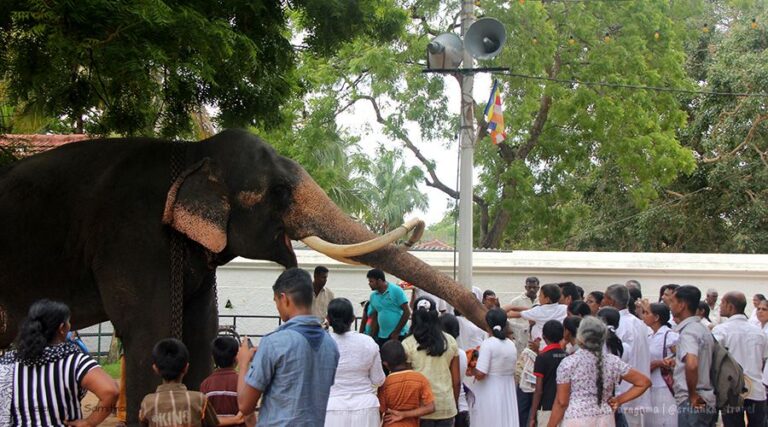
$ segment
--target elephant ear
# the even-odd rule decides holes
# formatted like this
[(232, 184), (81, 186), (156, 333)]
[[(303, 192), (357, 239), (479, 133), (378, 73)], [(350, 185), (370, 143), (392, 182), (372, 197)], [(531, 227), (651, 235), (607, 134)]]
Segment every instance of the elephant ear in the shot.
[(167, 196), (162, 221), (200, 244), (212, 252), (217, 253), (221, 252), (227, 245), (227, 224), (229, 219), (230, 207), (226, 188), (210, 164), (210, 160), (206, 158), (180, 174), (169, 190)]

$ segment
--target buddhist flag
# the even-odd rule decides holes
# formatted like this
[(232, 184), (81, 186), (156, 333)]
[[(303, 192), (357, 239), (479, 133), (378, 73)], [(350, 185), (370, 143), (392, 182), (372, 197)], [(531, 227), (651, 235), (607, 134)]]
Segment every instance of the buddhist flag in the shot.
[(504, 130), (503, 112), (502, 108), (500, 84), (498, 84), (498, 80), (494, 80), (493, 87), (487, 104), (485, 110), (486, 121), (488, 122), (488, 130), (493, 144), (497, 144), (504, 141), (506, 138), (506, 134)]

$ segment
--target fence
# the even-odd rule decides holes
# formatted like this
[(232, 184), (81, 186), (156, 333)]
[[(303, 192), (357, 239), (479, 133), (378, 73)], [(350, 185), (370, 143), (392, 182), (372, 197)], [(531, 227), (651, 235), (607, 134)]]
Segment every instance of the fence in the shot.
[[(224, 333), (230, 330), (236, 332), (238, 335), (259, 338), (272, 331), (278, 326), (282, 324), (280, 317), (275, 315), (219, 315), (219, 332)], [(106, 357), (109, 353), (113, 332), (110, 322), (105, 322), (79, 331), (80, 336), (88, 347), (90, 354), (96, 357)], [(356, 317), (354, 323), (354, 330), (357, 330), (361, 317)]]

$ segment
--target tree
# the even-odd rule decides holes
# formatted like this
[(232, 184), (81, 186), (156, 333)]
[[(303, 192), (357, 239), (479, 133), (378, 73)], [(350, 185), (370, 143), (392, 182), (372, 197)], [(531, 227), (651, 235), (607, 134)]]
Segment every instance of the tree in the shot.
[(281, 154), (298, 162), (328, 194), (331, 199), (345, 211), (361, 216), (367, 211), (369, 205), (364, 195), (369, 185), (365, 176), (368, 170), (369, 160), (363, 153), (358, 144), (359, 138), (353, 136), (348, 133), (332, 119), (328, 119), (328, 115), (335, 111), (336, 103), (333, 98), (314, 98), (308, 95), (305, 99), (299, 98), (293, 99), (286, 106), (286, 120), (279, 126), (269, 129), (255, 129), (256, 133), (260, 134)]
[(386, 233), (401, 225), (404, 220), (404, 216), (415, 209), (424, 209), (427, 205), (427, 197), (417, 189), (417, 185), (423, 178), (422, 171), (418, 168), (405, 166), (399, 151), (380, 148), (371, 163), (369, 169), (369, 183), (363, 196), (368, 205), (362, 220), (375, 233)]
[[(477, 147), (476, 159), (481, 178), (473, 196), (477, 209), (477, 244), (482, 247), (550, 247), (563, 243), (565, 237), (573, 234), (577, 218), (590, 214), (590, 208), (579, 201), (581, 192), (592, 183), (587, 177), (610, 173), (633, 206), (643, 207), (659, 195), (659, 188), (674, 181), (679, 173), (693, 171), (695, 158), (679, 142), (676, 130), (686, 124), (686, 113), (673, 93), (587, 84), (593, 81), (619, 85), (644, 85), (694, 88), (682, 65), (685, 58), (684, 43), (691, 26), (681, 25), (689, 12), (663, 0), (635, 2), (483, 2), (482, 13), (501, 19), (510, 33), (502, 55), (491, 65), (510, 66), (510, 74), (498, 76), (503, 83), (508, 140), (496, 147), (483, 140)], [(436, 143), (451, 144), (457, 130), (457, 117), (448, 113), (443, 77), (422, 74), (426, 43), (437, 33), (454, 30), (458, 22), (458, 1), (440, 2), (426, 0), (407, 4), (412, 20), (400, 43), (394, 45), (359, 39), (341, 48), (334, 58), (317, 65), (316, 69), (337, 73), (335, 83), (324, 85), (322, 96), (336, 97), (340, 110), (364, 103), (372, 107), (374, 118), (388, 138), (414, 153), (421, 163), (426, 183), (457, 199), (459, 192), (439, 180), (426, 146)]]
[(699, 22), (709, 22), (708, 31), (697, 31), (689, 41), (686, 71), (707, 90), (724, 93), (753, 93), (761, 96), (709, 95), (705, 94), (684, 96), (681, 101), (689, 116), (689, 126), (680, 130), (679, 140), (694, 153), (697, 167), (692, 173), (679, 176), (674, 182), (662, 189), (662, 196), (643, 210), (630, 206), (615, 190), (602, 196), (594, 191), (587, 202), (594, 207), (594, 216), (582, 224), (582, 231), (571, 238), (567, 246), (574, 249), (613, 248), (625, 250), (699, 252), (732, 252), (765, 253), (768, 249), (768, 236), (766, 218), (768, 207), (768, 117), (765, 110), (768, 97), (768, 35), (765, 24), (768, 18), (764, 2), (720, 2), (713, 2), (710, 10), (701, 11)]
[(51, 117), (63, 117), (75, 131), (106, 134), (188, 136), (194, 132), (191, 116), (210, 106), (217, 108), (217, 121), (224, 127), (255, 125), (268, 127), (282, 121), (282, 106), (302, 89), (295, 72), (297, 51), (308, 51), (321, 56), (331, 54), (342, 44), (358, 35), (367, 35), (378, 41), (389, 40), (400, 32), (404, 17), (389, 0), (366, 0), (351, 2), (331, 2), (323, 0), (297, 0), (286, 2), (271, 0), (211, 0), (118, 2), (106, 0), (5, 0), (0, 5), (0, 78), (8, 84), (10, 103), (25, 109), (36, 109)]

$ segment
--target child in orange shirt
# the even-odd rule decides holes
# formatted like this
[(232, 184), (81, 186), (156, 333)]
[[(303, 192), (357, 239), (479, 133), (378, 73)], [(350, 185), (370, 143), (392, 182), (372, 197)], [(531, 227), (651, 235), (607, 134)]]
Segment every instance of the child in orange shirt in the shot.
[(404, 348), (399, 341), (392, 340), (385, 343), (381, 349), (381, 356), (383, 363), (390, 373), (379, 390), (380, 411), (384, 414), (384, 425), (390, 427), (419, 427), (419, 417), (435, 412), (434, 398), (428, 379), (422, 374), (409, 369), (406, 364), (406, 356)]

